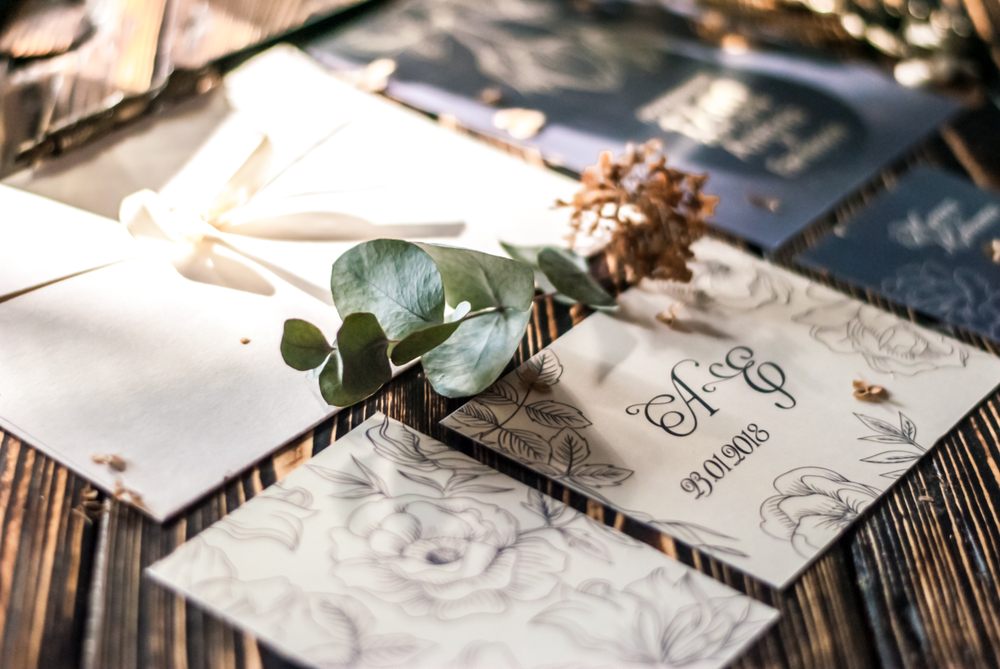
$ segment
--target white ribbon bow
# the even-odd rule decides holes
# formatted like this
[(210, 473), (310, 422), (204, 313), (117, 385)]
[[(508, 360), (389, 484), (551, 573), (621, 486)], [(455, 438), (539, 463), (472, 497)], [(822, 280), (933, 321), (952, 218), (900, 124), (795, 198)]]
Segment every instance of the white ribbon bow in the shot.
[(332, 303), (328, 291), (240, 248), (239, 238), (251, 237), (274, 240), (323, 241), (356, 241), (381, 237), (454, 237), (464, 229), (464, 223), (444, 223), (375, 225), (357, 216), (332, 212), (295, 212), (274, 216), (273, 206), (270, 216), (253, 217), (268, 207), (251, 207), (258, 195), (292, 166), (341, 130), (342, 125), (268, 180), (274, 153), (273, 143), (262, 133), (242, 133), (229, 140), (224, 149), (213, 153), (206, 164), (198, 163), (206, 179), (221, 174), (232, 173), (206, 205), (172, 206), (165, 196), (150, 190), (143, 190), (126, 197), (121, 203), (119, 217), (132, 236), (150, 251), (168, 257), (180, 274), (195, 281), (266, 295), (274, 294), (275, 288), (259, 269), (263, 269), (322, 301)]

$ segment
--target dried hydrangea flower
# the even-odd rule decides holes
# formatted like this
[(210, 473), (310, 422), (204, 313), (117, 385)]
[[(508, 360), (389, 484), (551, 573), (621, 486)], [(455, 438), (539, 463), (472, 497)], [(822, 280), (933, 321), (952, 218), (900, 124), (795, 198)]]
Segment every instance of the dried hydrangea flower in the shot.
[(575, 245), (580, 235), (591, 237), (610, 236), (605, 251), (612, 272), (621, 267), (627, 283), (634, 284), (647, 277), (688, 282), (693, 275), (686, 263), (694, 257), (689, 246), (706, 232), (706, 219), (714, 210), (718, 198), (701, 192), (708, 175), (694, 175), (667, 167), (659, 140), (652, 140), (640, 145), (628, 145), (624, 155), (614, 159), (610, 152), (602, 152), (597, 164), (586, 169), (582, 177), (583, 187), (570, 202), (559, 201), (557, 205), (572, 207), (570, 244)]

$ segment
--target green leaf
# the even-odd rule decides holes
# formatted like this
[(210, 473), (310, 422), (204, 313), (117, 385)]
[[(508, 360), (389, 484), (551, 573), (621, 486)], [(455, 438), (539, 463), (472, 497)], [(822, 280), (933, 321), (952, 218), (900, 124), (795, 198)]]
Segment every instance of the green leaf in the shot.
[(348, 315), (360, 312), (372, 313), (392, 339), (401, 339), (413, 331), (443, 322), (445, 301), (444, 287), (441, 274), (430, 256), (413, 243), (396, 240), (379, 239), (360, 244), (349, 250), (334, 263), (331, 278), (331, 288), (337, 311), (345, 321)]
[(418, 244), (434, 261), (443, 281), (448, 305), (455, 307), (463, 301), (468, 301), (473, 311), (497, 307), (507, 307), (522, 311), (530, 309), (534, 293), (533, 273), (529, 266), (521, 262), (465, 249), (427, 244)]
[(319, 376), (320, 389), (325, 400), (331, 405), (343, 407), (349, 406), (371, 395), (393, 377), (387, 354), (389, 341), (374, 315), (370, 313), (355, 313), (347, 316), (337, 336), (337, 355), (329, 361)]
[(515, 352), (525, 332), (531, 314), (530, 309), (521, 310), (509, 309), (483, 314), (463, 321), (462, 325), (446, 342), (425, 354), (422, 359), (423, 368), (429, 381), (437, 392), (448, 397), (459, 397), (475, 395), (483, 391), (499, 377)]
[(429, 351), (445, 342), (461, 325), (461, 321), (427, 327), (420, 330), (413, 331), (394, 346), (391, 353), (391, 362), (397, 366), (405, 364), (425, 354)]
[(542, 246), (522, 246), (510, 244), (502, 241), (499, 243), (503, 249), (512, 259), (537, 267), (538, 263), (537, 257), (539, 252), (546, 247)]
[(584, 259), (570, 250), (547, 247), (538, 252), (538, 265), (547, 278), (560, 293), (589, 305), (610, 307), (616, 305), (615, 299), (601, 287), (595, 279), (588, 273)]
[(307, 371), (319, 367), (327, 358), (333, 349), (321, 331), (315, 326), (305, 321), (297, 319), (290, 319), (285, 321), (283, 335), (280, 346), (281, 355), (288, 366), (300, 371)]

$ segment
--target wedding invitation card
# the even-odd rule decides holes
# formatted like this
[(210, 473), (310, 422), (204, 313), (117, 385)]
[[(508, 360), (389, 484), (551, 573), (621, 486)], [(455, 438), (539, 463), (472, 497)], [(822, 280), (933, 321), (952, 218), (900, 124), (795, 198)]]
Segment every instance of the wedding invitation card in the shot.
[(255, 636), (289, 658), (308, 666), (419, 667), (720, 667), (727, 664), (775, 621), (777, 612), (612, 529), (379, 413), (318, 455), (150, 568), (149, 576)]
[(996, 341), (1000, 340), (1000, 248), (994, 249), (992, 241), (1000, 238), (1000, 195), (981, 190), (961, 178), (934, 168), (921, 167), (905, 175), (895, 187), (880, 196), (868, 207), (812, 248), (797, 256), (795, 260), (806, 266), (866, 287), (894, 301)]
[(381, 58), (396, 63), (385, 94), (432, 113), (452, 115), (475, 130), (539, 149), (547, 160), (581, 173), (604, 149), (622, 153), (626, 142), (661, 138), (671, 167), (711, 175), (706, 189), (721, 198), (713, 224), (763, 247), (775, 249), (931, 131), (958, 109), (953, 102), (901, 86), (873, 68), (771, 53), (721, 49), (699, 43), (682, 21), (654, 3), (569, 3), (556, 0), (511, 0), (491, 3), (472, 0), (403, 0), (370, 8), (355, 21), (313, 41), (307, 49), (332, 68), (349, 71)]
[[(571, 180), (531, 166), (440, 127), (425, 118), (340, 82), (304, 54), (289, 47), (278, 47), (252, 59), (227, 76), (222, 91), (207, 104), (148, 127), (122, 141), (13, 179), (19, 185), (121, 219), (121, 223), (6, 187), (0, 193), (0, 426), (110, 491), (122, 492), (158, 521), (167, 518), (337, 411), (322, 400), (314, 377), (285, 366), (279, 350), (284, 320), (299, 317), (315, 324), (331, 339), (341, 324), (328, 287), (333, 261), (360, 240), (375, 237), (404, 237), (462, 245), (499, 254), (502, 237), (517, 243), (559, 243), (567, 227), (567, 214), (550, 209), (556, 199), (569, 197), (578, 186)], [(108, 454), (124, 459), (124, 472), (102, 463)]]
[(770, 265), (715, 240), (696, 243), (695, 276), (691, 283), (648, 282), (621, 295), (615, 315), (596, 313), (447, 418), (443, 424), (561, 483), (704, 551), (773, 586), (784, 587), (845, 530), (953, 426), (1000, 382), (999, 359)]

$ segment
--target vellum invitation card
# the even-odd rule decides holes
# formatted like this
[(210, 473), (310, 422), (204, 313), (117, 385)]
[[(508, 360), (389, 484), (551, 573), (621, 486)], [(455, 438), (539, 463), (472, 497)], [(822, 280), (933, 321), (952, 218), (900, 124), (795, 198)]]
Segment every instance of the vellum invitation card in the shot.
[(867, 287), (894, 301), (1000, 342), (1000, 269), (991, 241), (1000, 237), (1000, 195), (981, 190), (961, 178), (939, 170), (923, 167), (904, 176), (896, 186), (811, 249), (797, 256), (796, 260), (806, 266)]
[[(566, 228), (567, 213), (551, 211), (553, 201), (570, 196), (577, 186), (572, 180), (541, 170), (448, 131), (398, 105), (355, 90), (294, 49), (282, 46), (255, 57), (227, 76), (222, 90), (208, 102), (114, 144), (14, 180), (36, 192), (56, 195), (109, 217), (120, 217), (123, 224), (8, 188), (0, 189), (0, 415), (1, 426), (110, 491), (127, 487), (150, 515), (162, 521), (337, 411), (322, 400), (315, 377), (286, 367), (278, 350), (285, 319), (308, 319), (332, 338), (341, 325), (328, 288), (332, 264), (342, 252), (365, 238), (406, 237), (448, 243), (501, 253), (497, 239), (531, 243), (558, 243)], [(119, 454), (127, 464), (121, 473), (91, 458)]]
[[(937, 126), (958, 108), (952, 102), (901, 86), (872, 68), (763, 52), (729, 52), (698, 43), (680, 19), (649, 3), (590, 3), (586, 10), (559, 0), (512, 0), (491, 3), (474, 0), (402, 0), (378, 7), (310, 44), (309, 51), (335, 69), (350, 69), (386, 57), (396, 62), (385, 93), (416, 107), (453, 116), (474, 129), (538, 148), (547, 159), (579, 172), (596, 161), (600, 150), (623, 151), (626, 142), (662, 138), (671, 167), (712, 175), (706, 188), (722, 198), (713, 218), (716, 226), (769, 249), (779, 246)], [(531, 118), (540, 110), (547, 121), (534, 137)], [(528, 113), (497, 113), (508, 108), (532, 110)]]
[(150, 568), (152, 578), (249, 632), (292, 659), (313, 667), (638, 667), (649, 666), (720, 667), (730, 661), (775, 621), (778, 613), (664, 555), (379, 413), (323, 452)]
[[(999, 359), (757, 260), (720, 242), (703, 240), (697, 243), (695, 277), (690, 284), (647, 283), (622, 295), (617, 315), (595, 314), (446, 419), (443, 424), (559, 482), (704, 551), (778, 588), (788, 584), (1000, 381)], [(881, 386), (889, 392), (886, 402), (863, 402), (852, 395), (855, 380)], [(656, 319), (663, 312), (677, 314), (672, 328)]]

